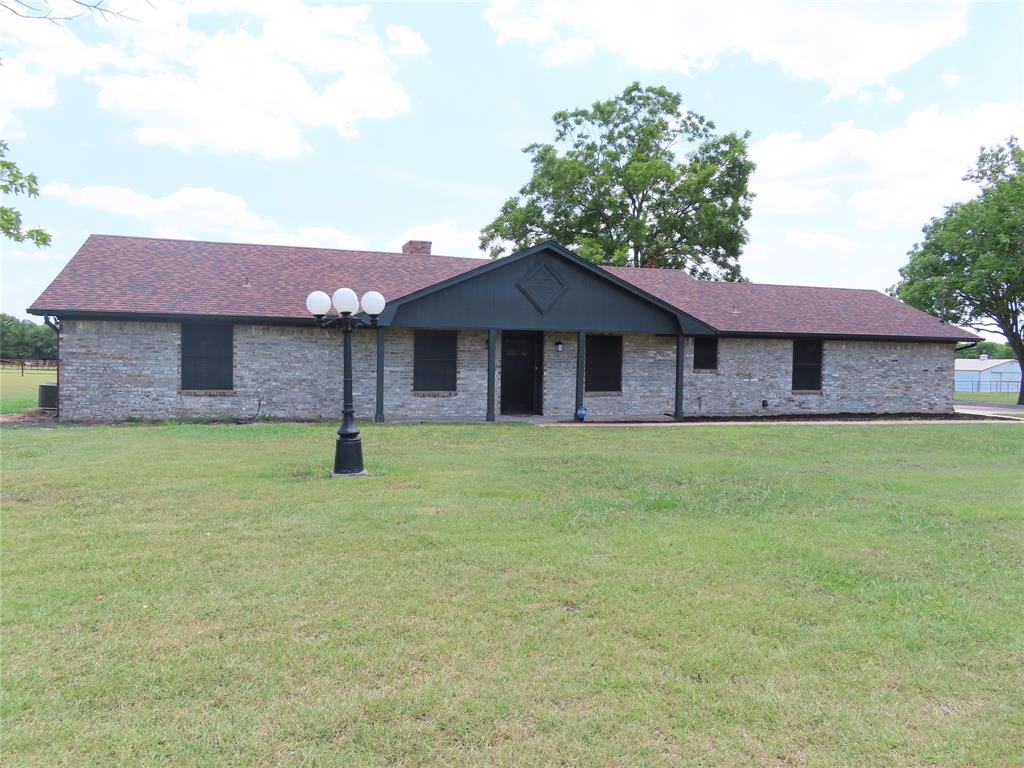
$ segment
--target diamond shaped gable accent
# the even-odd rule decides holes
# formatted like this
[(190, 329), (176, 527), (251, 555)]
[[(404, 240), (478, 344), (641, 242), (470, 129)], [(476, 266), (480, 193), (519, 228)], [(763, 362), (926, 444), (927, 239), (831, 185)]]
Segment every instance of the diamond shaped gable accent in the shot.
[(543, 264), (538, 266), (524, 278), (518, 282), (517, 286), (536, 308), (542, 314), (548, 310), (561, 296), (566, 289), (565, 285), (548, 265)]

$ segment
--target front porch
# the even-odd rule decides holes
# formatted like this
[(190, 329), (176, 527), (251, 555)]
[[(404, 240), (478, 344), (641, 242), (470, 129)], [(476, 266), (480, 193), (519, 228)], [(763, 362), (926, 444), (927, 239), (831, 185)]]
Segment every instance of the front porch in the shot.
[[(715, 330), (554, 244), (544, 244), (409, 295), (389, 304), (381, 316), (376, 338), (378, 359), (386, 362), (376, 368), (375, 419), (384, 422), (389, 412), (412, 420), (429, 411), (431, 419), (457, 416), (495, 421), (502, 416), (540, 416), (555, 420), (572, 419), (583, 407), (593, 419), (662, 419), (666, 413), (682, 418), (685, 335), (712, 336)], [(403, 379), (396, 388), (390, 378), (411, 375), (390, 364), (392, 336), (402, 345), (412, 344), (401, 357), (414, 360), (409, 388)], [(422, 403), (427, 397), (435, 400), (428, 409)], [(388, 402), (391, 392), (400, 399), (397, 403)]]

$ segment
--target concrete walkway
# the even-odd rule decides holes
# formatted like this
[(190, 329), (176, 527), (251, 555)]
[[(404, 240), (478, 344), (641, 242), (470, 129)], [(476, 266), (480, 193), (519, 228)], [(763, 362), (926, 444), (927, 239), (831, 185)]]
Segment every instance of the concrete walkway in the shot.
[(990, 416), (988, 415), (1011, 416), (1019, 418), (1024, 418), (1024, 405), (1011, 404), (1007, 403), (991, 403), (976, 401), (958, 401), (955, 405), (955, 410), (959, 413)]

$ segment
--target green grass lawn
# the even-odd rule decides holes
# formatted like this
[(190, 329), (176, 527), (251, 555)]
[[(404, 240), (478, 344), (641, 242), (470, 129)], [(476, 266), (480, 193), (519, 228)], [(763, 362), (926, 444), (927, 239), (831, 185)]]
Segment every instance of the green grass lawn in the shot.
[(2, 430), (3, 763), (18, 766), (201, 765), (465, 766), (658, 765), (1010, 766), (1024, 764), (1024, 427), (1008, 424), (686, 426), (681, 428), (574, 429), (521, 426), (366, 426), (364, 440), (370, 478), (328, 479), (334, 425), (181, 425)]
[(1018, 399), (1018, 393), (1014, 392), (996, 392), (992, 393), (984, 392), (954, 392), (954, 398), (958, 401), (967, 401), (971, 402), (975, 401), (991, 403), (1010, 404), (1016, 404)]
[(23, 376), (18, 369), (0, 369), (0, 414), (21, 412), (35, 408), (38, 403), (38, 385), (42, 383), (54, 382), (57, 378), (56, 371), (27, 371)]

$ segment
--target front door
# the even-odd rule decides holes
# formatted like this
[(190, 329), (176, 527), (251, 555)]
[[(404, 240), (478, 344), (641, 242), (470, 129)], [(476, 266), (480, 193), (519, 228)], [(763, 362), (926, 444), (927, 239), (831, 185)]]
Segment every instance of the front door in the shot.
[(542, 393), (543, 387), (543, 332), (523, 332), (503, 331), (501, 346), (501, 414), (538, 415), (543, 413)]

